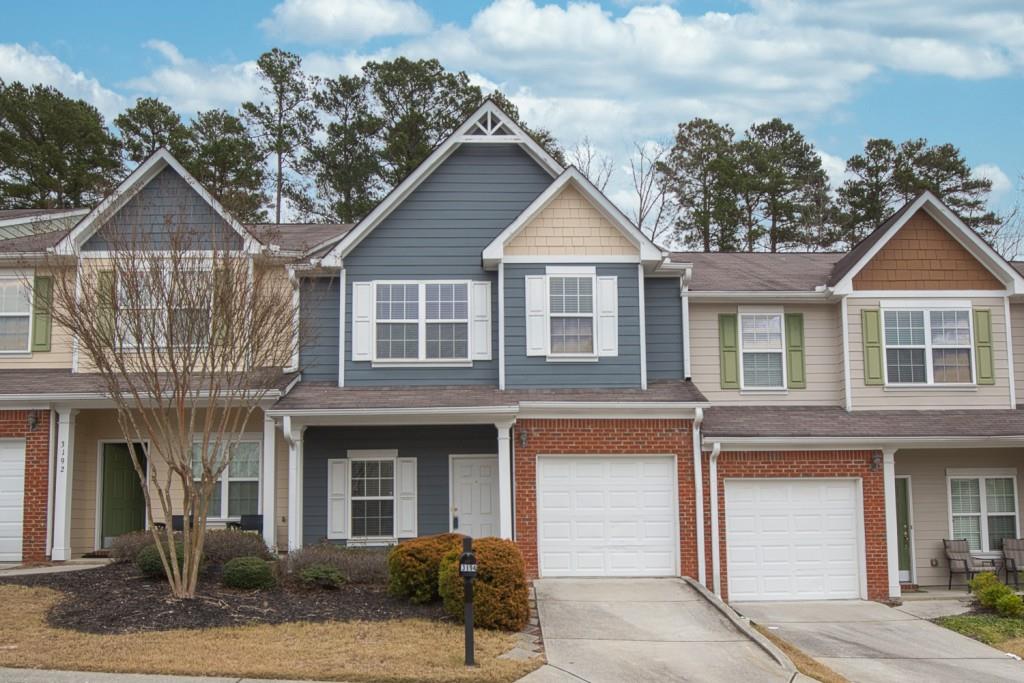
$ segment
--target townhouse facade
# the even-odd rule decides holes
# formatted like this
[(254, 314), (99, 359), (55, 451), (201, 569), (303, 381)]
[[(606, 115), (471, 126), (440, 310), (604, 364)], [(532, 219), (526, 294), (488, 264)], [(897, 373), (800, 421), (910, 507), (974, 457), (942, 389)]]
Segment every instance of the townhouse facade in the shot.
[(942, 539), (965, 538), (980, 560), (996, 558), (1003, 538), (1020, 537), (1019, 495), (1024, 427), (1014, 376), (1024, 361), (1024, 264), (1007, 263), (930, 193), (915, 198), (848, 253), (720, 254), (669, 252), (652, 243), (582, 174), (555, 161), (493, 103), (486, 102), (357, 225), (278, 225), (274, 231), (239, 224), (163, 150), (143, 164), (103, 204), (90, 211), (0, 213), (0, 561), (59, 561), (103, 550), (118, 533), (146, 527), (137, 481), (108, 396), (76, 351), (74, 340), (47, 317), (45, 256), (84, 260), (103, 252), (105, 230), (159, 232), (168, 212), (231, 243), (240, 254), (264, 254), (292, 287), (304, 338), (224, 477), (211, 517), (213, 526), (259, 514), (266, 543), (285, 551), (316, 543), (385, 544), (446, 531), (516, 539), (531, 576), (692, 576), (730, 600), (895, 599), (906, 586), (947, 582)]

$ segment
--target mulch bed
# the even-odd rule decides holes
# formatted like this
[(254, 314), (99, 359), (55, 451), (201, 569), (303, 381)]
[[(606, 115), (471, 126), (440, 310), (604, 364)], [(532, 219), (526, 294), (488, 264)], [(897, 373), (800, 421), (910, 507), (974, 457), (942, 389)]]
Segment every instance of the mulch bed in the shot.
[(268, 591), (238, 591), (220, 586), (218, 572), (212, 570), (201, 578), (196, 599), (178, 600), (170, 597), (167, 581), (146, 579), (131, 564), (113, 564), (97, 569), (6, 578), (0, 579), (0, 583), (49, 588), (63, 592), (66, 596), (47, 614), (50, 626), (101, 634), (262, 624), (273, 624), (302, 621), (379, 621), (410, 618), (445, 620), (447, 616), (440, 605), (417, 605), (388, 596), (383, 586), (351, 584), (336, 590), (325, 590), (283, 587)]

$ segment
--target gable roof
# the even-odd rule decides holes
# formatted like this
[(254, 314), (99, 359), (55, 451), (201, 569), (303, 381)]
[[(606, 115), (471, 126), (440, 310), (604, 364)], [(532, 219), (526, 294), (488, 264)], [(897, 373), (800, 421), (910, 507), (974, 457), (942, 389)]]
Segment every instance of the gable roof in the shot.
[(56, 246), (56, 252), (63, 254), (73, 254), (112, 216), (162, 171), (169, 167), (181, 177), (242, 239), (245, 251), (254, 252), (260, 249), (259, 241), (219, 203), (173, 156), (166, 148), (160, 148), (141, 164), (109, 195), (85, 216)]
[(419, 166), (390, 192), (374, 209), (348, 232), (324, 255), (325, 265), (338, 265), (343, 257), (359, 244), (364, 237), (378, 225), (406, 198), (461, 144), (518, 144), (552, 176), (556, 177), (563, 172), (562, 166), (553, 158), (520, 126), (490, 99), (486, 99), (456, 130), (437, 146)]
[(688, 291), (695, 292), (814, 292), (826, 282), (837, 263), (844, 257), (844, 253), (822, 252), (672, 252), (671, 261), (693, 263), (693, 272)]
[(483, 250), (484, 267), (495, 267), (503, 257), (504, 246), (516, 236), (529, 222), (543, 211), (566, 187), (571, 186), (578, 190), (598, 211), (616, 227), (639, 249), (641, 262), (661, 263), (667, 255), (633, 224), (631, 220), (594, 185), (584, 174), (571, 165), (566, 169), (508, 226)]

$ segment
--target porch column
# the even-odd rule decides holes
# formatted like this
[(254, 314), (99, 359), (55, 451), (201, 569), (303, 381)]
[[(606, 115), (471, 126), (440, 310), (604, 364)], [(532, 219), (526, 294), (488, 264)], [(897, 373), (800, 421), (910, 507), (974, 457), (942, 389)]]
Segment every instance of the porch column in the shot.
[(304, 426), (298, 425), (293, 425), (290, 417), (286, 416), (283, 421), (284, 432), (289, 448), (288, 499), (288, 551), (300, 549), (302, 545), (303, 522), (302, 517), (303, 438)]
[(886, 531), (887, 563), (889, 598), (899, 598), (901, 594), (899, 574), (899, 546), (897, 516), (894, 457), (895, 449), (887, 448), (883, 450), (883, 476)]
[(78, 411), (68, 408), (56, 408), (58, 419), (56, 460), (54, 486), (53, 524), (51, 559), (55, 561), (64, 561), (71, 558), (70, 534), (72, 501), (74, 437), (75, 415)]
[(511, 463), (511, 437), (510, 433), (513, 421), (494, 423), (497, 430), (498, 475), (499, 495), (499, 529), (500, 537), (504, 539), (511, 539), (513, 530), (512, 523), (512, 501), (513, 493)]
[(262, 500), (263, 538), (268, 547), (272, 550), (276, 550), (276, 474), (275, 470), (276, 460), (276, 429), (273, 419), (265, 416), (263, 434), (263, 459)]

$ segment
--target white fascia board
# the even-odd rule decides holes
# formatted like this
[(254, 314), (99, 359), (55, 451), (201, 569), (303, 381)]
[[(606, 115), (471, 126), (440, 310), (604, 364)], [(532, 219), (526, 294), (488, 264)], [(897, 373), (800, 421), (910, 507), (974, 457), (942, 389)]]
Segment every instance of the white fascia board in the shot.
[(923, 209), (962, 246), (999, 280), (1007, 285), (1007, 291), (1011, 294), (1024, 293), (1024, 278), (1016, 270), (930, 191), (924, 191), (905, 212), (844, 276), (832, 289), (838, 294), (848, 294), (854, 292), (852, 284), (854, 277), (858, 274), (919, 210)]
[(833, 303), (837, 301), (829, 291), (700, 291), (689, 290), (688, 295), (693, 302), (708, 303), (728, 302), (733, 303), (745, 301), (753, 302), (790, 303), (803, 303), (807, 304), (820, 303)]
[(73, 254), (99, 229), (101, 225), (159, 173), (168, 167), (173, 169), (244, 240), (244, 250), (249, 253), (260, 253), (261, 245), (173, 156), (166, 148), (160, 148), (133, 171), (118, 187), (90, 212), (56, 245), (55, 250), (57, 254)]
[(804, 450), (881, 450), (889, 448), (894, 449), (926, 449), (961, 448), (969, 446), (988, 447), (1019, 447), (1024, 444), (1024, 434), (1005, 436), (864, 437), (727, 437), (705, 436), (703, 440), (703, 448), (709, 448), (714, 443), (720, 443), (723, 451), (745, 451), (756, 450), (779, 451)]
[[(461, 144), (503, 143), (508, 144), (519, 144), (553, 177), (557, 177), (564, 169), (535, 141), (503, 112), (498, 106), (488, 99), (474, 112), (447, 138), (408, 176), (397, 186), (365, 217), (340, 239), (334, 247), (323, 258), (324, 262), (335, 265), (357, 245), (399, 205)], [(482, 115), (488, 113), (497, 116), (515, 135), (490, 137), (467, 135)]]
[(521, 401), (519, 408), (519, 418), (550, 418), (573, 417), (604, 418), (626, 417), (656, 419), (694, 419), (697, 409), (711, 407), (709, 402), (677, 402), (665, 401), (627, 402), (621, 401), (609, 402), (556, 401)]

